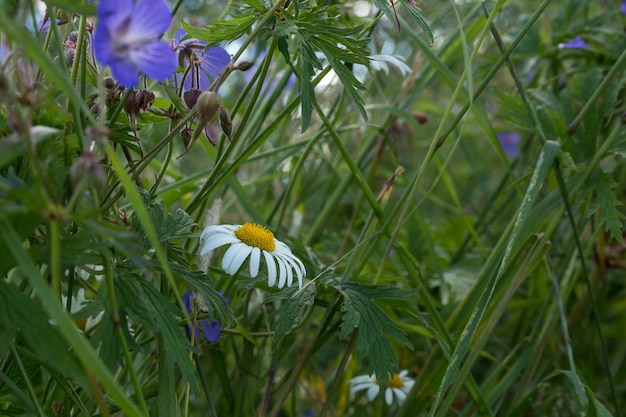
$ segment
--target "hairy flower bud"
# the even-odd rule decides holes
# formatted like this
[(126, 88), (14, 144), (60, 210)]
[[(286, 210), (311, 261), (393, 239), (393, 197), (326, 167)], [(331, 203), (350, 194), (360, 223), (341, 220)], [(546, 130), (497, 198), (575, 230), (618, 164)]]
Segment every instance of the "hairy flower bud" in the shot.
[(199, 96), (196, 104), (198, 116), (202, 124), (203, 123), (208, 123), (212, 121), (217, 116), (221, 109), (221, 98), (217, 93), (208, 91), (203, 93)]

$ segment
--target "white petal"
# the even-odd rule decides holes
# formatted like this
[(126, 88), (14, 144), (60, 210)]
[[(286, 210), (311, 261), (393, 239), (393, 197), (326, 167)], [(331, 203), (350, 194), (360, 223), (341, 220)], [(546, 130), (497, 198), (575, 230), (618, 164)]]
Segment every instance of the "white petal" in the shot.
[(414, 384), (414, 380), (410, 379), (406, 378), (408, 379), (404, 379), (404, 385), (402, 388), (405, 393), (408, 393), (412, 388)]
[(365, 375), (361, 375), (356, 377), (355, 377), (350, 380), (350, 384), (358, 384), (367, 382), (371, 383), (375, 382), (375, 378), (371, 376)]
[(249, 255), (252, 249), (251, 247), (243, 243), (235, 243), (228, 249), (224, 255), (222, 262), (222, 268), (230, 275), (235, 274), (239, 269), (245, 260)]
[(276, 263), (273, 256), (268, 252), (264, 250), (262, 252), (265, 258), (268, 270), (267, 274), (268, 276), (268, 286), (271, 287), (275, 285), (276, 281)]
[(388, 406), (392, 404), (393, 397), (393, 393), (391, 388), (386, 388), (385, 391), (385, 400)]
[(403, 403), (407, 396), (407, 395), (403, 390), (398, 388), (394, 388), (393, 391), (397, 398), (398, 398), (398, 402), (401, 404)]
[(223, 245), (238, 242), (240, 242), (238, 238), (233, 235), (222, 234), (220, 235), (211, 237), (205, 241), (202, 249), (201, 250), (200, 255), (203, 256), (212, 251), (218, 247)]
[(205, 227), (201, 235), (201, 239), (205, 239), (209, 235), (223, 233), (234, 235), (234, 230), (241, 226), (233, 225), (213, 225)]
[(378, 395), (380, 391), (379, 386), (378, 384), (374, 384), (368, 389), (367, 394), (369, 401), (371, 401)]
[(278, 288), (280, 289), (284, 287), (286, 279), (286, 266), (284, 261), (279, 257), (275, 257), (276, 261), (278, 262), (279, 270), (280, 270), (279, 277)]
[(364, 383), (351, 384), (350, 392), (353, 393), (355, 393), (361, 390), (368, 389), (372, 386), (371, 382), (362, 382)]
[(260, 262), (260, 249), (256, 247), (255, 246), (252, 250), (250, 257), (250, 274), (252, 278), (254, 278), (258, 275)]

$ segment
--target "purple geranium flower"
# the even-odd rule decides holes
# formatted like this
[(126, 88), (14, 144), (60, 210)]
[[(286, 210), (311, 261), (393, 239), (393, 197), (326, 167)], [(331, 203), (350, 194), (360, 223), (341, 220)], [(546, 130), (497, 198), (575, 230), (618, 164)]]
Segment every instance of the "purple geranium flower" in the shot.
[(182, 68), (189, 68), (185, 75), (184, 84), (184, 89), (189, 90), (193, 88), (205, 91), (210, 85), (210, 77), (217, 77), (230, 62), (231, 57), (227, 51), (220, 47), (211, 47), (207, 49), (207, 42), (192, 38), (181, 40), (188, 34), (184, 29), (180, 29), (175, 36), (171, 43), (171, 47), (178, 55), (178, 65)]
[(129, 0), (103, 0), (98, 4), (97, 11), (98, 24), (95, 31), (93, 41), (96, 58), (103, 65), (109, 65), (114, 78), (124, 87), (133, 87), (137, 85), (140, 73), (158, 81), (164, 81), (172, 75), (176, 68), (176, 62), (175, 55), (167, 43), (159, 39), (169, 27), (172, 19), (170, 10), (164, 0), (140, 0), (136, 2)]
[(589, 45), (583, 40), (581, 36), (576, 36), (574, 39), (569, 42), (565, 43), (561, 43), (557, 46), (561, 49), (586, 49)]
[(622, 14), (626, 14), (626, 1), (623, 1), (620, 6), (620, 11)]
[(507, 131), (497, 132), (497, 139), (499, 142), (505, 155), (509, 157), (515, 157), (519, 154), (519, 150), (520, 134), (516, 132)]
[[(195, 322), (195, 315), (204, 313), (205, 315), (208, 311), (207, 307), (202, 305), (202, 299), (197, 295), (195, 291), (189, 291), (183, 295), (183, 301), (186, 310), (192, 317), (193, 321), (190, 323), (188, 329), (190, 338), (192, 329), (194, 330), (194, 340), (199, 340), (200, 336), (200, 332), (199, 329), (202, 329), (202, 333), (207, 341), (211, 343), (215, 343), (219, 340), (221, 333), (221, 327), (219, 322), (215, 318), (209, 319), (202, 319)], [(229, 296), (225, 299), (229, 302)]]

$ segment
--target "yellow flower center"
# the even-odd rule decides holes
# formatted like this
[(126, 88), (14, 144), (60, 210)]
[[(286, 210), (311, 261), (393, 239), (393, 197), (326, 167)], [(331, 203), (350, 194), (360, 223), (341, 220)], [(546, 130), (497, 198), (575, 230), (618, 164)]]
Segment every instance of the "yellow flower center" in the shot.
[(260, 225), (252, 223), (245, 223), (234, 232), (236, 237), (249, 246), (257, 247), (262, 250), (270, 251), (270, 252), (274, 251), (276, 247), (273, 233), (266, 228)]
[(398, 373), (395, 373), (391, 379), (387, 382), (387, 387), (394, 388), (400, 388), (404, 387), (404, 382), (403, 380)]

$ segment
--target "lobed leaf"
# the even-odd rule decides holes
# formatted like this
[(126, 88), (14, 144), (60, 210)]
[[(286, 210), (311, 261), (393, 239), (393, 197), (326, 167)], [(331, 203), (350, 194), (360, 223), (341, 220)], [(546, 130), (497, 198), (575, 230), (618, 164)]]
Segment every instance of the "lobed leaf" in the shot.
[(405, 333), (373, 300), (375, 299), (394, 300), (402, 299), (407, 294), (395, 287), (384, 285), (367, 285), (356, 283), (345, 283), (334, 287), (344, 296), (344, 303), (342, 307), (343, 314), (339, 337), (344, 340), (358, 328), (357, 343), (357, 348), (360, 358), (368, 358), (368, 371), (370, 375), (375, 374), (381, 385), (385, 385), (389, 375), (393, 375), (397, 369), (398, 361), (388, 337), (395, 340), (412, 349), (412, 345)]

